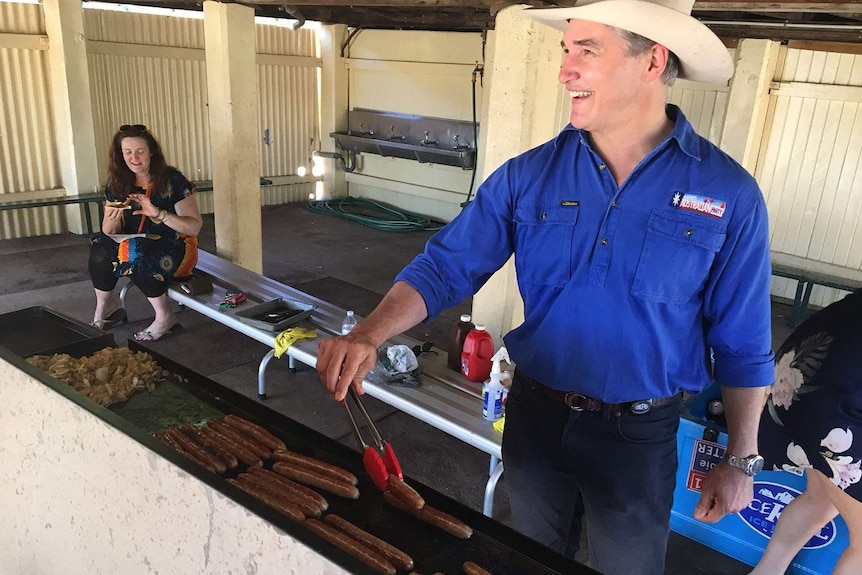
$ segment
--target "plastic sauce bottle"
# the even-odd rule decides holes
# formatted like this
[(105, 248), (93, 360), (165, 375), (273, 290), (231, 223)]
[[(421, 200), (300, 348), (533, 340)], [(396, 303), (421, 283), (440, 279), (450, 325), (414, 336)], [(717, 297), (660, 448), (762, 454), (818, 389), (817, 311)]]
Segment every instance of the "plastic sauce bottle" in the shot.
[(489, 378), (483, 385), (483, 418), (489, 421), (495, 421), (502, 416), (503, 409), (504, 387), (502, 383), (503, 374), (501, 370), (500, 361), (504, 359), (509, 363), (511, 362), (506, 349), (503, 345), (492, 358), (492, 366)]
[(348, 310), (345, 318), (342, 323), (341, 334), (344, 335), (348, 334), (357, 324), (356, 319), (352, 310)]
[(472, 323), (470, 314), (462, 314), (459, 321), (452, 326), (448, 349), (448, 358), (447, 356), (448, 365), (452, 370), (461, 372), (462, 368), (461, 359), (465, 340), (468, 333), (473, 330), (476, 326)]
[(475, 328), (466, 335), (461, 358), (461, 373), (469, 380), (475, 382), (482, 382), (488, 378), (491, 370), (491, 357), (493, 353), (493, 340), (482, 324), (477, 324)]

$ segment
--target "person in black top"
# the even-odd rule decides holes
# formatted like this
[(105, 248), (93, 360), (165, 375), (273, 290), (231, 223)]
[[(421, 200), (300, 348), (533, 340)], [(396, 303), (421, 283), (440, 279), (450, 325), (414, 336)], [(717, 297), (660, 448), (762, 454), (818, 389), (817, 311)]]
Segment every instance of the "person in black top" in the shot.
[(127, 320), (126, 312), (116, 302), (112, 292), (119, 277), (127, 276), (145, 295), (155, 311), (155, 318), (151, 325), (133, 336), (140, 341), (156, 341), (177, 328), (166, 294), (169, 282), (175, 277), (190, 276), (197, 260), (197, 236), (203, 223), (194, 196), (195, 187), (175, 168), (167, 164), (159, 143), (144, 125), (122, 125), (113, 138), (109, 152), (109, 174), (105, 189), (106, 201), (101, 231), (92, 238), (88, 267), (96, 295), (96, 306), (92, 325), (100, 329), (108, 329)]
[(760, 432), (760, 447), (768, 469), (782, 469), (807, 476), (807, 489), (783, 510), (763, 557), (750, 575), (782, 575), (799, 550), (828, 522), (840, 514), (848, 526), (850, 545), (842, 554), (833, 572), (837, 575), (862, 574), (862, 438), (862, 288), (821, 310), (798, 326), (776, 353), (776, 374), (761, 421)]

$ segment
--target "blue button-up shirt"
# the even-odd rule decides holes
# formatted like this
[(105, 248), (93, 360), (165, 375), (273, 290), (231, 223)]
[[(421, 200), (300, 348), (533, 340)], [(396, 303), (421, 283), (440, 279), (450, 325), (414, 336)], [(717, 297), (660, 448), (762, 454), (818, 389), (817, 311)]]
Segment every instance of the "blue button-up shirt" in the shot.
[(771, 274), (766, 206), (755, 180), (731, 158), (696, 133), (679, 109), (668, 105), (667, 113), (676, 124), (669, 137), (639, 163), (621, 187), (590, 143), (589, 133), (569, 126), (553, 140), (506, 162), (481, 185), (473, 202), (429, 241), (424, 251), (396, 277), (414, 287), (423, 296), (430, 318), (475, 292), (514, 254), (518, 285), (525, 307), (525, 321), (503, 338), (512, 359), (526, 374), (556, 389), (574, 391), (612, 403), (701, 391), (711, 380), (710, 349), (714, 358), (714, 378), (722, 385), (744, 387), (768, 386), (773, 380), (769, 289)]

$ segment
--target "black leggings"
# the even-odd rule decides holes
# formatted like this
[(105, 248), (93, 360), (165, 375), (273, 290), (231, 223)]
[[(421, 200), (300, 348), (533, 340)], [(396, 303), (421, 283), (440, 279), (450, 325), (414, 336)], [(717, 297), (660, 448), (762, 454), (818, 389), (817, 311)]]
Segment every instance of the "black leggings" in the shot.
[[(116, 254), (97, 243), (91, 243), (88, 267), (93, 286), (100, 291), (112, 291), (115, 287), (119, 278), (114, 275), (114, 260)], [(140, 291), (148, 298), (155, 298), (164, 295), (168, 288), (168, 282), (161, 281), (152, 276), (144, 276), (136, 274), (127, 276)]]

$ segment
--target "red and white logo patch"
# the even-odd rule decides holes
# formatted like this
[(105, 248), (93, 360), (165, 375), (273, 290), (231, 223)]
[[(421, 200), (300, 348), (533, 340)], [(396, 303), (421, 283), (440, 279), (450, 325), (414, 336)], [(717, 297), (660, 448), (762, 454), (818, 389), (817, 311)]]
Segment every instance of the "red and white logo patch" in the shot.
[(671, 205), (680, 209), (701, 213), (720, 219), (722, 218), (726, 209), (726, 201), (695, 194), (679, 192), (675, 192), (671, 201)]

